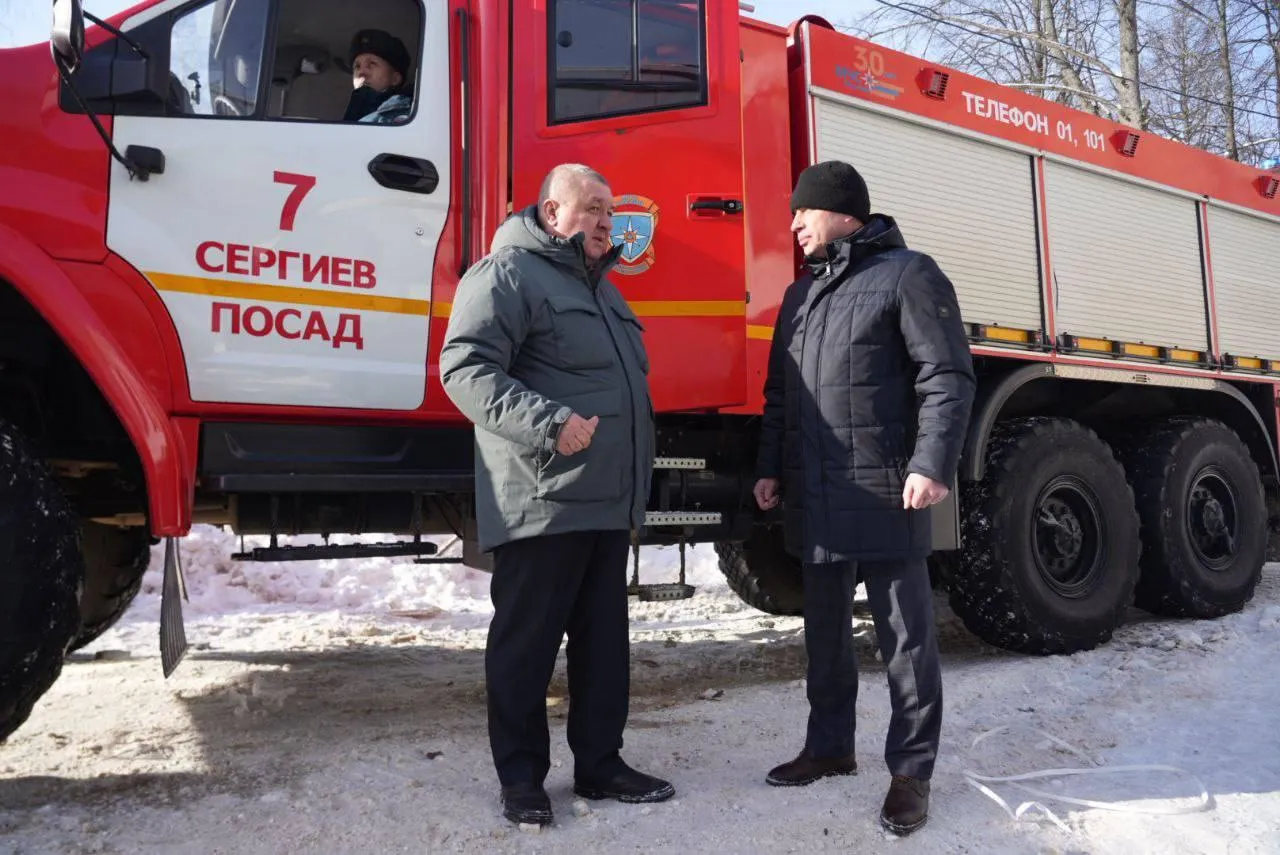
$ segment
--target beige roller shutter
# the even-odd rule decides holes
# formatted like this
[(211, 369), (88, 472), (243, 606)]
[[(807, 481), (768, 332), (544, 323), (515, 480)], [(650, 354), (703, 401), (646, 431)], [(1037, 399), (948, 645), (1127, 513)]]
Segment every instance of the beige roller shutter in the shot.
[(1046, 163), (1046, 190), (1050, 254), (1057, 297), (1056, 320), (1059, 333), (1205, 351), (1208, 346), (1207, 320), (1196, 205), (1192, 199), (1052, 161)]
[(1280, 359), (1280, 222), (1253, 216), (1211, 205), (1208, 218), (1211, 266), (1213, 271), (1220, 347), (1225, 354), (1268, 359)]
[(867, 181), (873, 211), (895, 217), (909, 247), (930, 254), (955, 285), (964, 321), (1038, 330), (1042, 328), (1041, 293), (1031, 159), (1028, 155), (818, 96), (816, 103), (817, 160), (838, 159), (851, 163)]

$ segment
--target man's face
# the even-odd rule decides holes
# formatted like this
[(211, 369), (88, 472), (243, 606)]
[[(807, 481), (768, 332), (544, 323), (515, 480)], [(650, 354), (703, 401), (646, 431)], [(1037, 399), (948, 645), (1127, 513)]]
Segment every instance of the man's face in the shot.
[(798, 243), (806, 256), (820, 256), (824, 254), (826, 245), (832, 241), (852, 234), (860, 225), (858, 220), (848, 215), (824, 210), (802, 208), (795, 211), (791, 227)]
[(600, 182), (583, 178), (574, 178), (557, 182), (543, 208), (544, 218), (551, 232), (562, 238), (570, 238), (578, 232), (585, 233), (584, 251), (590, 261), (598, 261), (613, 247), (610, 238), (612, 224), (613, 204), (610, 188)]
[(353, 88), (357, 89), (364, 85), (381, 92), (400, 84), (403, 78), (390, 64), (380, 57), (370, 52), (357, 55), (352, 65)]

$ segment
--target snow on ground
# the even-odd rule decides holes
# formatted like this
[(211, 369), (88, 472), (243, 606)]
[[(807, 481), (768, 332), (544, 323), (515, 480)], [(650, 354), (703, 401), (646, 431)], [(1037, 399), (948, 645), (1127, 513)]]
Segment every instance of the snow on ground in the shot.
[[(903, 841), (885, 837), (875, 820), (888, 778), (880, 755), (889, 713), (883, 668), (875, 661), (870, 621), (860, 616), (859, 775), (788, 790), (767, 787), (763, 774), (800, 748), (806, 711), (801, 622), (748, 609), (726, 588), (709, 547), (690, 550), (689, 580), (699, 591), (686, 602), (633, 603), (632, 704), (624, 755), (634, 766), (671, 778), (677, 799), (650, 807), (580, 802), (570, 793), (572, 761), (564, 741), (565, 687), (562, 659), (549, 695), (554, 763), (548, 784), (558, 823), (538, 833), (522, 832), (501, 819), (485, 728), (483, 648), (489, 613), (487, 574), (457, 566), (415, 566), (407, 559), (251, 564), (228, 560), (239, 541), (217, 529), (199, 528), (182, 545), (189, 592), (187, 635), (194, 647), (173, 678), (163, 680), (157, 653), (160, 547), (136, 604), (118, 627), (74, 657), (25, 727), (0, 747), (0, 853), (646, 852), (664, 850), (715, 852), (883, 851), (935, 853), (1280, 853), (1280, 565), (1269, 565), (1256, 598), (1242, 613), (1217, 621), (1160, 621), (1136, 612), (1108, 646), (1070, 657), (1030, 658), (995, 651), (973, 640), (939, 598), (947, 711), (929, 825)], [(1017, 821), (963, 777), (966, 770), (998, 776), (1090, 765), (1176, 768), (1026, 781), (1043, 792), (1099, 802), (1119, 810), (1079, 806), (1030, 794), (1007, 782), (990, 786), (1013, 807), (1040, 800), (1064, 826), (1032, 807)], [(674, 581), (675, 549), (644, 549), (641, 581)], [(1196, 800), (1201, 784), (1209, 791), (1207, 807)]]

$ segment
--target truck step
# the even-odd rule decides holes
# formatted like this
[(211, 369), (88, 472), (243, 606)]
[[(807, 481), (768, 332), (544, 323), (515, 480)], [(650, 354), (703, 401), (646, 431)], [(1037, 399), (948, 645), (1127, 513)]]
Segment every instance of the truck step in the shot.
[(628, 585), (628, 595), (637, 596), (639, 600), (651, 602), (656, 601), (672, 601), (692, 598), (696, 590), (694, 586), (680, 583), (650, 583), (652, 584)]
[(705, 458), (684, 457), (658, 457), (654, 459), (653, 468), (660, 469), (701, 470), (706, 468), (706, 462)]
[(429, 541), (409, 542), (397, 541), (388, 543), (292, 546), (275, 546), (259, 547), (246, 551), (233, 553), (231, 559), (239, 561), (295, 561), (329, 559), (408, 556), (421, 557), (434, 554), (437, 550), (437, 545)]
[(718, 512), (670, 511), (647, 511), (645, 517), (645, 526), (650, 527), (696, 525), (719, 525), (722, 521), (722, 514)]

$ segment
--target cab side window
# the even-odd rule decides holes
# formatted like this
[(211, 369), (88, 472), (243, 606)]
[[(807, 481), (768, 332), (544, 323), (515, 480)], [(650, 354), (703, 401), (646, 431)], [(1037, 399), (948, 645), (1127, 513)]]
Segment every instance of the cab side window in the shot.
[(404, 124), (413, 116), (423, 29), (423, 10), (419, 0), (361, 0), (356, 11), (347, 0), (215, 0), (179, 12), (173, 20), (169, 40), (170, 91), (165, 111), (167, 115), (260, 120), (296, 120), (373, 125)]
[(554, 0), (549, 5), (550, 104), (549, 121), (553, 124), (702, 105), (707, 103), (704, 0)]
[(253, 117), (257, 112), (262, 76), (262, 62), (269, 4), (259, 0), (230, 7), (225, 3), (217, 2), (194, 8), (175, 19), (171, 33), (170, 50), (170, 99), (168, 105), (170, 114)]

